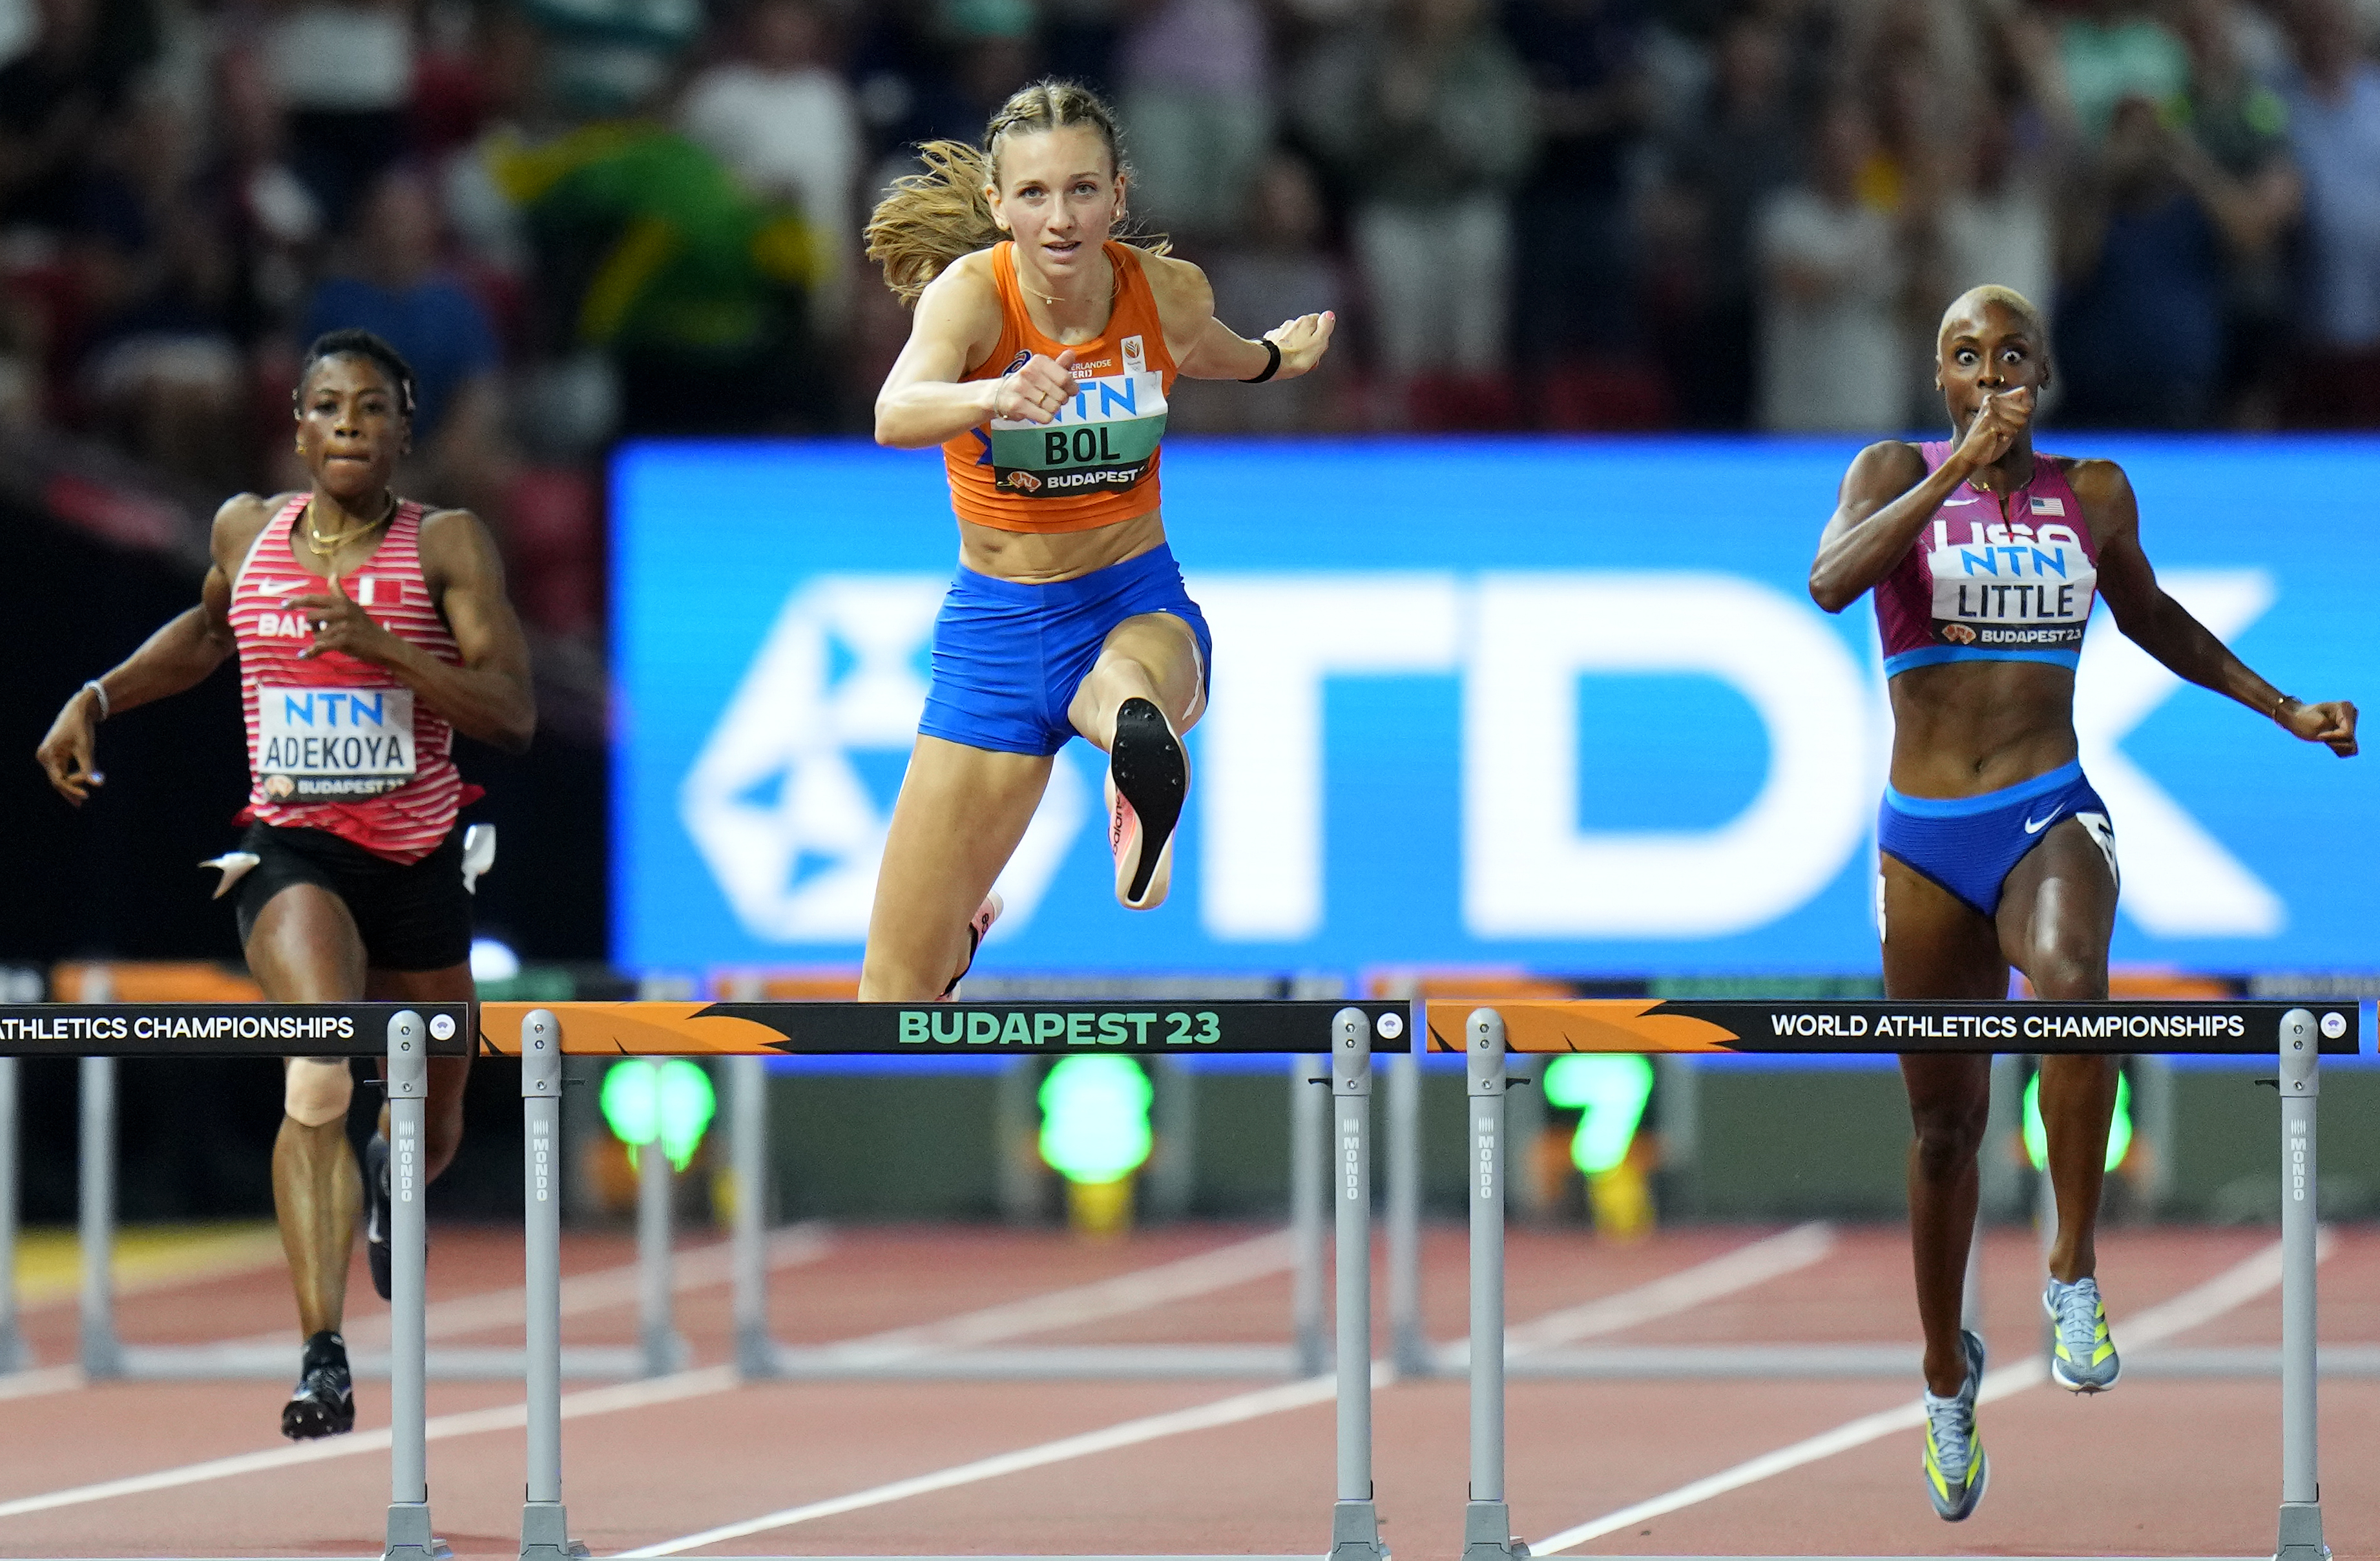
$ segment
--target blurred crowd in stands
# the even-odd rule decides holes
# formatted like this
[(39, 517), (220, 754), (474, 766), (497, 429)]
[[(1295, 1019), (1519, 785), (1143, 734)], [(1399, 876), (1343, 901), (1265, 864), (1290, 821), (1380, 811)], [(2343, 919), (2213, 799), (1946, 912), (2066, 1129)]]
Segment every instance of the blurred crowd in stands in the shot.
[(1338, 309), (1343, 327), (1327, 373), (1260, 393), (1199, 385), (1179, 397), (1178, 427), (1247, 431), (1657, 428), (1892, 431), (1940, 423), (1928, 362), (1935, 319), (1956, 291), (1986, 280), (2017, 287), (2054, 311), (2058, 425), (2189, 429), (2380, 425), (2380, 0), (0, 0), (0, 479), (133, 534), (149, 502), (204, 510), (231, 490), (289, 485), (288, 398), (299, 348), (321, 329), (362, 324), (395, 341), (421, 375), (411, 493), (480, 507), (504, 536), (527, 614), (551, 635), (589, 636), (600, 625), (600, 453), (637, 433), (857, 431), (906, 323), (857, 252), (867, 207), (925, 137), (973, 138), (1007, 92), (1046, 73), (1087, 79), (1119, 104), (1128, 131), (1134, 218), (1208, 268), (1224, 318), (1249, 335), (1305, 310)]

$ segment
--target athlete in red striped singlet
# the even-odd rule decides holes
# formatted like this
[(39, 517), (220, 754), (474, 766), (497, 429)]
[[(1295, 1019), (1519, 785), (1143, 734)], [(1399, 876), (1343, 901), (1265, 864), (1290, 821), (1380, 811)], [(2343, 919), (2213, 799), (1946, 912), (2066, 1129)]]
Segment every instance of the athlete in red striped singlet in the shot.
[[(249, 827), (217, 892), (234, 894), (246, 959), (273, 1001), (470, 1001), (470, 898), (463, 876), (457, 811), (470, 799), (449, 753), (455, 731), (513, 752), (527, 749), (536, 722), (526, 646), (490, 535), (475, 516), (398, 500), (388, 484), (408, 441), (413, 375), (393, 348), (365, 332), (338, 331), (310, 348), (297, 397), (297, 449), (313, 476), (310, 492), (267, 500), (241, 494), (217, 512), (201, 603), (160, 628), (132, 656), (70, 699), (37, 753), (55, 788), (79, 806), (103, 781), (93, 763), (97, 726), (109, 715), (188, 689), (237, 653), (250, 758)], [(351, 1430), (355, 1408), (341, 1329), (356, 1223), (364, 1208), (375, 1285), (387, 1296), (385, 1122), (368, 1154), (371, 1175), (360, 1179), (344, 1130), (353, 1084), (345, 1059), (291, 1059), (273, 1163), (275, 1203), (305, 1340), (298, 1388), (282, 1410), (284, 1434), (304, 1439)], [(431, 1060), (424, 1155), (430, 1177), (443, 1171), (459, 1145), (468, 1057)]]

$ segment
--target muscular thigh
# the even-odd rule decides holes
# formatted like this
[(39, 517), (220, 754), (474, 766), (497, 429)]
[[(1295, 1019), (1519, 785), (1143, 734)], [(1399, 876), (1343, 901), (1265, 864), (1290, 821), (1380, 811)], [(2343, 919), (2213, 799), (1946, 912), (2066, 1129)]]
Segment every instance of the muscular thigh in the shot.
[(1912, 998), (1998, 998), (2007, 995), (2008, 971), (1995, 924), (1944, 888), (1893, 857), (1882, 858), (1882, 963), (1887, 995)]
[(357, 923), (343, 899), (330, 889), (315, 883), (294, 883), (278, 889), (258, 912), (243, 949), (250, 970), (268, 1000), (283, 1002), (349, 1002), (366, 995), (366, 954)]
[(2063, 998), (2101, 998), (2107, 996), (2107, 960), (2118, 896), (2118, 882), (2109, 856), (2082, 820), (2070, 817), (2051, 827), (2039, 845), (2018, 862), (2006, 879), (1998, 917), (1998, 940), (2013, 963), (2025, 971), (2037, 994)]

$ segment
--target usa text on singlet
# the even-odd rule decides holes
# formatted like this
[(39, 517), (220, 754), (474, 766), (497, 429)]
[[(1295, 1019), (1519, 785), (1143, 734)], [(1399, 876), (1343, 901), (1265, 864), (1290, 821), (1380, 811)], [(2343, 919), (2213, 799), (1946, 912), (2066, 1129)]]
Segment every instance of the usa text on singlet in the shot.
[[(1917, 666), (1963, 660), (2028, 660), (2074, 667), (2095, 596), (2097, 557), (2089, 528), (2058, 457), (2037, 454), (2031, 479), (2003, 500), (1964, 482), (1938, 509), (1901, 561), (1874, 592), (1888, 677)], [(1929, 472), (1938, 468), (1952, 447), (1945, 441), (1922, 445)]]
[(1031, 323), (1014, 275), (1014, 244), (997, 244), (987, 257), (1002, 305), (1002, 328), (992, 352), (965, 377), (968, 382), (1006, 376), (1038, 353), (1053, 359), (1071, 349), (1075, 390), (1047, 424), (997, 417), (952, 439), (942, 446), (954, 508), (961, 518), (1007, 531), (1061, 532), (1092, 529), (1130, 519), (1160, 506), (1160, 447), (1166, 427), (1169, 393), (1175, 372), (1138, 250), (1111, 240), (1104, 249), (1115, 274), (1114, 302), (1102, 335), (1085, 343), (1061, 344), (1038, 332)]

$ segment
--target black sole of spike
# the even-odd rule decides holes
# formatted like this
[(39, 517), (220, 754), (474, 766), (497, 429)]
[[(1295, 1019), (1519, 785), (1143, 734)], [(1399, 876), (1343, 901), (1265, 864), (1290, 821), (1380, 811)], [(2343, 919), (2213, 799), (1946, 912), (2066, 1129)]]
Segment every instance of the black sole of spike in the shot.
[(1111, 752), (1111, 774), (1118, 792), (1133, 807), (1142, 831), (1139, 854), (1125, 898), (1136, 906), (1146, 894), (1165, 847), (1177, 823), (1186, 793), (1187, 765), (1183, 750), (1157, 706), (1147, 699), (1126, 699), (1119, 709)]

